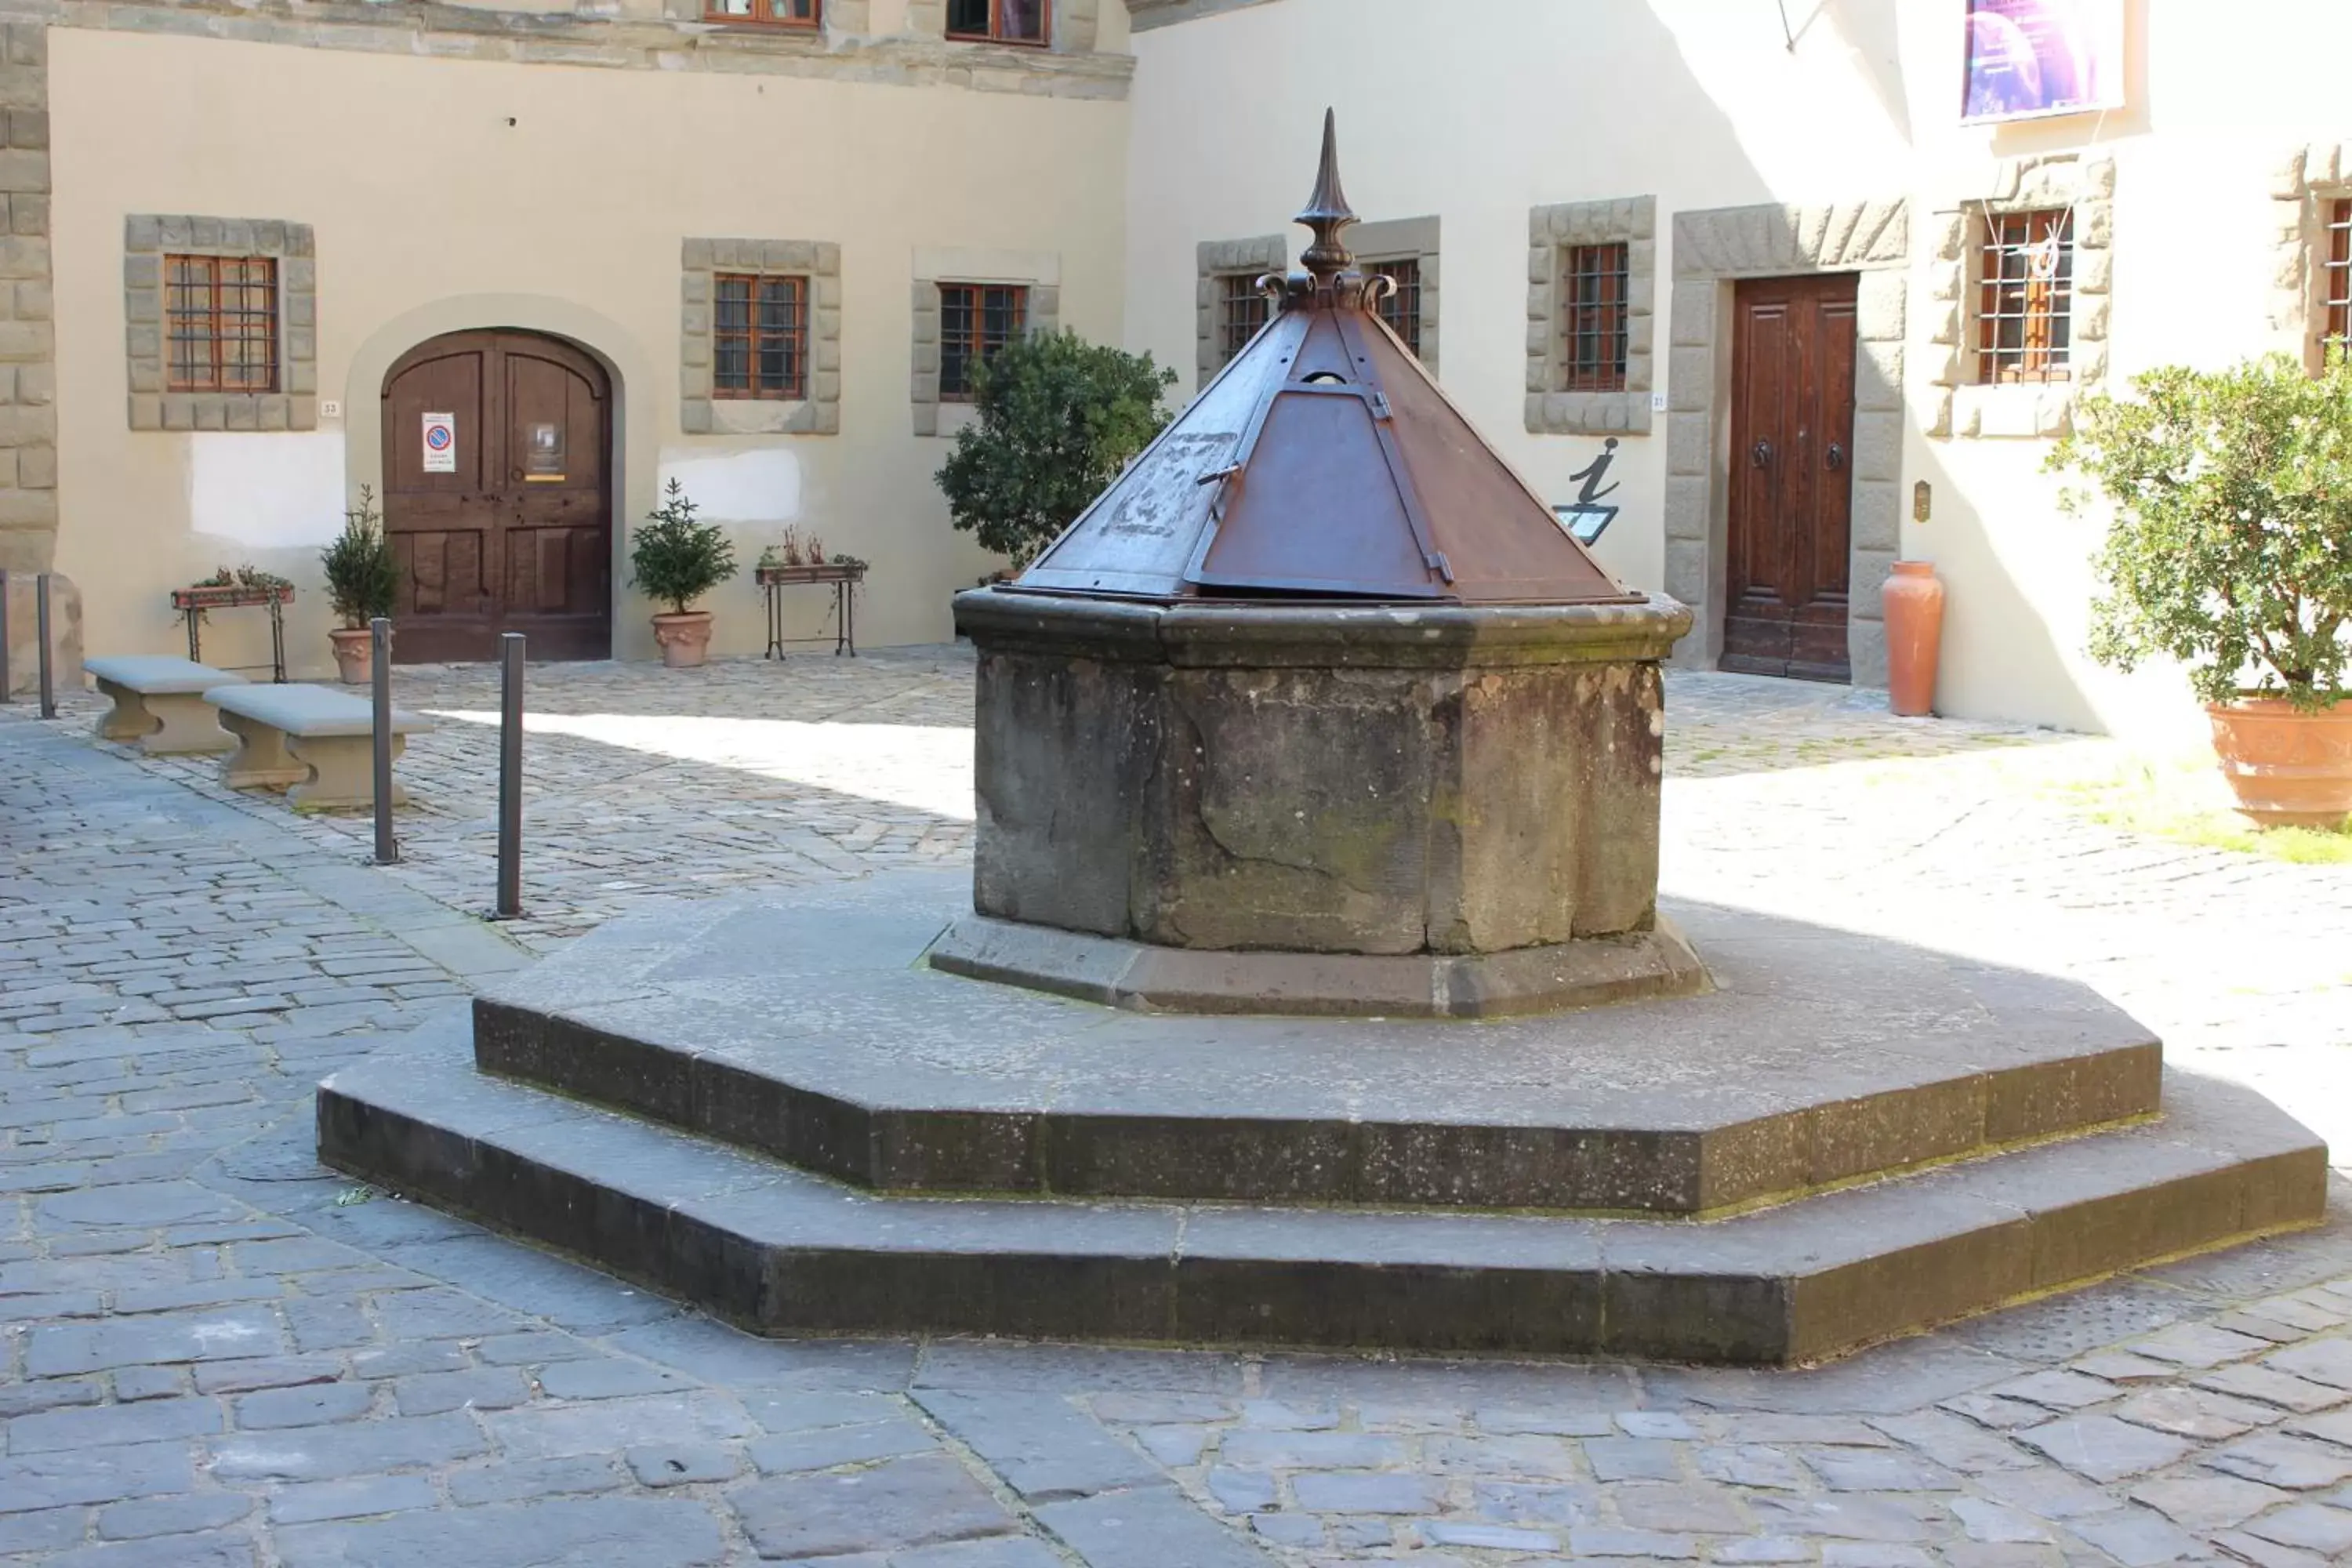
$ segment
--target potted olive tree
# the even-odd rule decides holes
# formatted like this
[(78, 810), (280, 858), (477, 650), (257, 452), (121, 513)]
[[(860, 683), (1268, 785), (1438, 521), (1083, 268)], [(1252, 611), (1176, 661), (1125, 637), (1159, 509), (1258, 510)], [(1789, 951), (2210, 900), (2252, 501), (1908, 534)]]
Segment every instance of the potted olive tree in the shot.
[[(2111, 506), (2090, 650), (2099, 661), (2126, 670), (2151, 655), (2180, 660), (2210, 719), (2216, 750), (2242, 811), (2260, 826), (2337, 826), (2352, 812), (2352, 367), (2339, 353), (2318, 378), (2282, 353), (2211, 373), (2168, 366), (2136, 378), (2132, 401), (2094, 398), (2079, 412), (2077, 431), (2053, 452), (2051, 466), (2084, 473)], [(2075, 511), (2092, 500), (2070, 489), (2063, 502)]]
[(331, 609), (341, 624), (329, 633), (341, 680), (348, 684), (365, 684), (372, 678), (372, 619), (391, 615), (396, 594), (399, 570), (380, 514), (374, 507), (372, 487), (362, 486), (358, 508), (347, 510), (342, 531), (320, 554)]
[(672, 668), (698, 668), (704, 663), (712, 632), (712, 614), (690, 607), (708, 592), (734, 577), (737, 568), (732, 546), (719, 527), (697, 521), (697, 507), (674, 478), (667, 487), (664, 502), (636, 531), (632, 548), (633, 584), (652, 599), (671, 608), (651, 617), (665, 665)]
[(1159, 433), (1171, 416), (1160, 399), (1177, 376), (1145, 355), (1087, 342), (1072, 332), (1046, 332), (1013, 340), (972, 371), (975, 420), (958, 432), (954, 449), (936, 477), (950, 503), (954, 528), (973, 532), (982, 547), (1007, 557), (1017, 572), (1062, 532)]

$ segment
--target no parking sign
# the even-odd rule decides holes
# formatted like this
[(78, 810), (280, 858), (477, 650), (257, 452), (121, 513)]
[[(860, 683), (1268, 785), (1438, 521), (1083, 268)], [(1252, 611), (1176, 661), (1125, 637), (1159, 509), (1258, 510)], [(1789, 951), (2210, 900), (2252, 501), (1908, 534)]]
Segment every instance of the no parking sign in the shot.
[(457, 468), (457, 431), (454, 413), (428, 413), (422, 414), (423, 471), (429, 473), (455, 473)]

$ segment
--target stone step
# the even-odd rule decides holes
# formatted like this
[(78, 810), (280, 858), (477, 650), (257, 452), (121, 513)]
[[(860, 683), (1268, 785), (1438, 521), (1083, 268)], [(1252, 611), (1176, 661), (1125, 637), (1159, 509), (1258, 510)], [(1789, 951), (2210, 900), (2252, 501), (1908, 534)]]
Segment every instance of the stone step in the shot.
[(1727, 1220), (1593, 1219), (1463, 1212), (877, 1196), (742, 1151), (477, 1072), (462, 1026), (420, 1031), (326, 1080), (318, 1098), (320, 1158), (337, 1169), (562, 1251), (762, 1333), (977, 1333), (1052, 1338), (1556, 1353), (1756, 1363), (1806, 1362), (2156, 1260), (2319, 1222), (2326, 1181), (2325, 1146), (2257, 1093), (2214, 1080), (2168, 1074), (2163, 1119), (1831, 1193)]
[(2150, 1032), (2083, 986), (1858, 935), (1680, 900), (1663, 904), (1713, 973), (1713, 994), (1485, 1023), (1146, 1015), (940, 973), (919, 962), (927, 945), (967, 903), (964, 878), (906, 872), (839, 886), (719, 898), (612, 921), (539, 965), (494, 985), (477, 1001), (478, 1060), (483, 1068), (698, 1132), (877, 1191), (1713, 1215), (1763, 1205), (1864, 1178), (2120, 1123), (2158, 1110), (2162, 1050)]

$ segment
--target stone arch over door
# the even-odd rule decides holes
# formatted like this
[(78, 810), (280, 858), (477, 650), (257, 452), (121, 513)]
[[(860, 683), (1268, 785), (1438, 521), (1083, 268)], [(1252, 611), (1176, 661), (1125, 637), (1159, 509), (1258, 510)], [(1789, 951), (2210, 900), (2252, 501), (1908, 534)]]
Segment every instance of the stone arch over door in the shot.
[(1731, 357), (1731, 286), (1742, 279), (1852, 272), (1860, 274), (1855, 356), (1849, 648), (1853, 681), (1862, 687), (1885, 684), (1885, 647), (1879, 591), (1896, 555), (1900, 514), (1904, 343), (1906, 328), (1910, 253), (1907, 204), (1896, 199), (1814, 207), (1763, 205), (1680, 212), (1674, 216), (1665, 504), (1665, 590), (1696, 610), (1697, 624), (1675, 656), (1679, 664), (1713, 668), (1722, 652), (1728, 546), (1729, 460), (1727, 432)]

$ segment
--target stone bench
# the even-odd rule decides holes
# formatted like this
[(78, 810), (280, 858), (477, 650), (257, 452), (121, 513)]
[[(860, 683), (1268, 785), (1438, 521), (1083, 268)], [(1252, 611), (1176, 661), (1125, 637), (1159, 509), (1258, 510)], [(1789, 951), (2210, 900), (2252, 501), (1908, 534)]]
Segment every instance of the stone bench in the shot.
[(83, 668), (113, 706), (97, 723), (96, 731), (101, 738), (134, 745), (147, 754), (204, 753), (228, 750), (236, 742), (219, 727), (208, 693), (246, 685), (242, 678), (175, 656), (108, 656), (86, 659)]
[[(218, 723), (240, 742), (238, 751), (222, 763), (222, 781), (232, 788), (286, 787), (289, 804), (300, 810), (373, 807), (373, 707), (367, 699), (319, 686), (246, 684), (219, 687), (206, 695), (219, 710)], [(394, 758), (401, 756), (408, 734), (431, 731), (433, 725), (421, 716), (395, 710), (392, 717)], [(407, 794), (395, 781), (392, 804), (404, 804)]]

